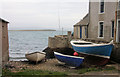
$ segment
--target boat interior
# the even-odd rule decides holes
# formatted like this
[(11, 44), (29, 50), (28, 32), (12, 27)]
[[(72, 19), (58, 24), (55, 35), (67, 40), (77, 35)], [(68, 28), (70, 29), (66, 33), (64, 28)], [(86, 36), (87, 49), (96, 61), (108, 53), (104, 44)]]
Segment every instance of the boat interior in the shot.
[(88, 45), (93, 43), (76, 43), (78, 42), (74, 43), (74, 44), (79, 45)]

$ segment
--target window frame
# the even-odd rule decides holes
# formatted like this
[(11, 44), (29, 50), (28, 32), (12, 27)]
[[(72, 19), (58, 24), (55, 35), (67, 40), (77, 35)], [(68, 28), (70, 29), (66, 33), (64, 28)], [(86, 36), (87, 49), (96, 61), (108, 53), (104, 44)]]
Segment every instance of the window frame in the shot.
[[(113, 26), (113, 22), (114, 22), (114, 28), (115, 26), (115, 22), (116, 21), (111, 21), (111, 25), (112, 23), (111, 28), (111, 38), (114, 38), (114, 33), (113, 28), (114, 30)], [(112, 34), (112, 32), (113, 32), (113, 33)]]
[(101, 4), (102, 0), (99, 0), (99, 14), (104, 14), (105, 12), (105, 0), (104, 3), (104, 12), (101, 12)]
[[(99, 21), (98, 24), (98, 38), (104, 38), (104, 21), (103, 21)], [(103, 24), (103, 37), (100, 37), (100, 23), (102, 22)]]

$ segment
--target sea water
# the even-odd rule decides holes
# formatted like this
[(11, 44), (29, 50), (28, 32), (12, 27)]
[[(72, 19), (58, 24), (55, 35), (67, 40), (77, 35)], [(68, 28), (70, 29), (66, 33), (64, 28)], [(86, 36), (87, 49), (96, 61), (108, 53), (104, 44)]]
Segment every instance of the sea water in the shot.
[(21, 61), (28, 60), (25, 58), (25, 54), (28, 52), (30, 52), (43, 51), (48, 45), (48, 37), (54, 37), (56, 35), (63, 35), (61, 34), (66, 35), (67, 33), (67, 31), (62, 31), (64, 32), (60, 31), (8, 31), (9, 37), (9, 53), (10, 61)]

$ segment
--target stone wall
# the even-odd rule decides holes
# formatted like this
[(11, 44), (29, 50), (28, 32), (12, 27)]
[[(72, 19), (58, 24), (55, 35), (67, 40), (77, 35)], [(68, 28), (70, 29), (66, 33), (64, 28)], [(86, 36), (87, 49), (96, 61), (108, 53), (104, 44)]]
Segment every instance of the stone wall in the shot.
[(79, 37), (80, 33), (79, 35), (80, 31), (78, 30), (79, 28), (79, 26), (74, 26), (74, 38), (76, 39), (81, 37)]
[(72, 32), (68, 31), (68, 35), (57, 35), (54, 37), (49, 37), (48, 42), (48, 47), (51, 48), (68, 48), (66, 47), (71, 48), (70, 41), (72, 38), (71, 33)]
[(98, 39), (90, 38), (86, 38), (81, 40), (88, 41), (95, 43), (107, 43), (111, 42), (104, 39)]
[[(0, 19), (0, 68), (2, 65), (2, 35), (1, 37), (2, 33), (2, 21)], [(1, 73), (1, 67), (0, 69), (0, 75)]]
[[(112, 21), (116, 20), (115, 19), (115, 14), (116, 2), (105, 2), (105, 12), (101, 14), (99, 11), (100, 11), (99, 8), (99, 2), (90, 2), (89, 6), (89, 10), (90, 18), (88, 29), (88, 38), (101, 39), (103, 39), (109, 41), (112, 39), (113, 39), (112, 36)], [(104, 21), (104, 33), (103, 31), (104, 37), (103, 38), (99, 38), (98, 36), (99, 32), (98, 33), (99, 29), (98, 31), (99, 27), (98, 28), (99, 24), (100, 21)]]
[(120, 43), (116, 43), (118, 44), (115, 44), (113, 50), (111, 54), (111, 59), (115, 61), (120, 63)]
[(2, 25), (2, 50), (3, 52), (2, 53), (3, 57), (2, 58), (3, 60), (1, 61), (5, 62), (9, 61), (9, 50), (8, 37), (8, 28), (7, 23), (3, 22)]
[(51, 48), (59, 48), (68, 47), (67, 38), (63, 37), (64, 38), (58, 37), (49, 37), (48, 43), (48, 47)]
[[(9, 48), (8, 35), (8, 22), (4, 21), (5, 20), (0, 19), (0, 57), (2, 64), (3, 65), (9, 61)], [(1, 63), (0, 62), (0, 64), (1, 64)]]

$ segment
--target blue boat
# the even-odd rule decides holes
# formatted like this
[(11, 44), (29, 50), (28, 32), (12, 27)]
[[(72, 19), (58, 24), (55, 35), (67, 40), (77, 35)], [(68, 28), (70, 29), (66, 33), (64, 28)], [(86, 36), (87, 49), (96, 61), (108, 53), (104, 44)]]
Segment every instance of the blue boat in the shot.
[(112, 51), (113, 45), (113, 41), (109, 42), (111, 43), (105, 44), (98, 44), (90, 42), (88, 42), (80, 40), (72, 40), (71, 43), (73, 49), (77, 52), (85, 54), (90, 55), (96, 56), (109, 59)]
[(75, 67), (79, 67), (83, 62), (84, 58), (83, 57), (79, 57), (75, 56), (66, 55), (56, 52), (54, 52), (55, 57), (61, 62), (67, 64), (69, 66)]

